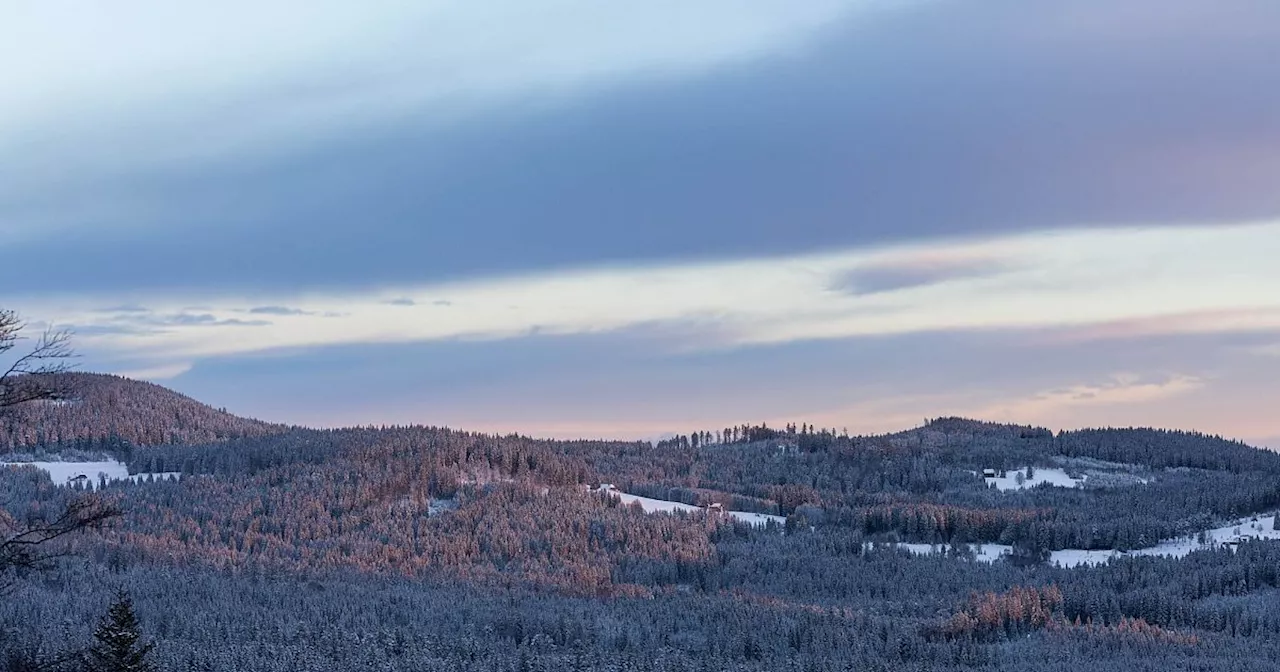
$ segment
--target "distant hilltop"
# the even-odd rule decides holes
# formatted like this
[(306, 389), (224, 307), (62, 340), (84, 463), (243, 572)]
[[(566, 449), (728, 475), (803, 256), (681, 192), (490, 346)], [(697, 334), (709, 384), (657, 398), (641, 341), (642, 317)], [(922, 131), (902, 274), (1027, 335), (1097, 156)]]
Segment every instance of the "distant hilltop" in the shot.
[(113, 375), (78, 373), (56, 374), (56, 385), (67, 392), (60, 399), (25, 404), (0, 414), (0, 453), (36, 447), (66, 447), (92, 449), (96, 444), (107, 440), (127, 442), (136, 446), (205, 443), (237, 438), (268, 435), (288, 430), (286, 426), (232, 415), (161, 386)]

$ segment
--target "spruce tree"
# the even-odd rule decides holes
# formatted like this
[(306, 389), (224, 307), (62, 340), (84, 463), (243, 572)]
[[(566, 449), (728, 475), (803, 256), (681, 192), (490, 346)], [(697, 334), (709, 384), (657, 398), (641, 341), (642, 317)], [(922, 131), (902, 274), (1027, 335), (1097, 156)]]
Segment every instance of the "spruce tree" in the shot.
[(154, 644), (140, 644), (141, 636), (139, 623), (133, 611), (131, 599), (127, 594), (121, 592), (94, 633), (95, 643), (87, 655), (86, 666), (92, 672), (154, 672), (155, 667), (146, 659)]

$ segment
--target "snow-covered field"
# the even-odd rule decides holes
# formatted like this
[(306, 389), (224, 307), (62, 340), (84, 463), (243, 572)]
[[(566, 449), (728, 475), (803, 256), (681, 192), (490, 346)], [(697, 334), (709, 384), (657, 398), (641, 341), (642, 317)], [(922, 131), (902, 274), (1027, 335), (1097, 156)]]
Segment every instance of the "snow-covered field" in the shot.
[(1070, 488), (1081, 487), (1085, 481), (1087, 477), (1073, 478), (1060, 468), (1037, 467), (1033, 469), (1032, 477), (1026, 478), (1027, 468), (1005, 472), (1005, 477), (983, 478), (989, 487), (993, 485), (999, 490), (1003, 491), (1030, 488), (1046, 483), (1052, 486)]
[(156, 480), (180, 479), (180, 473), (172, 472), (129, 475), (126, 464), (116, 461), (102, 461), (100, 462), (0, 462), (0, 466), (33, 466), (47, 473), (56, 485), (72, 485), (81, 476), (86, 487), (93, 489), (97, 487), (101, 476), (108, 481), (131, 480), (137, 482), (144, 482), (150, 477)]
[[(652, 513), (661, 512), (670, 513), (678, 511), (691, 512), (702, 511), (701, 507), (682, 503), (655, 499), (628, 494), (616, 489), (610, 485), (603, 485), (602, 488), (618, 498), (624, 505), (639, 504), (646, 513)], [(731, 511), (725, 511), (728, 515), (738, 521), (753, 525), (764, 526), (771, 522), (785, 524), (785, 518), (780, 516), (747, 512)]]
[[(1164, 541), (1150, 547), (1130, 551), (1066, 549), (1052, 552), (1048, 563), (1067, 568), (1104, 563), (1114, 557), (1131, 556), (1162, 556), (1178, 558), (1184, 557), (1195, 550), (1239, 542), (1246, 539), (1280, 539), (1280, 531), (1272, 529), (1276, 516), (1259, 516), (1256, 521), (1245, 518), (1232, 524), (1204, 531), (1206, 544), (1199, 543), (1197, 535)], [(978, 561), (993, 562), (1000, 557), (1011, 552), (1011, 546), (996, 544), (973, 545)], [(947, 546), (913, 543), (901, 543), (896, 545), (916, 555), (927, 555), (944, 551)]]
[(628, 494), (609, 486), (608, 491), (615, 496), (625, 505), (639, 504), (646, 513), (652, 513), (661, 512), (670, 513), (678, 511), (689, 512), (701, 511), (700, 507), (681, 503), (655, 499)]
[[(1099, 564), (1114, 556), (1116, 551), (1092, 551), (1068, 549), (1053, 552), (1049, 560), (1049, 564), (1055, 564), (1065, 568), (1075, 567), (1084, 564)], [(997, 544), (970, 544), (977, 561), (991, 563), (1012, 552), (1012, 546)], [(947, 546), (913, 543), (901, 543), (896, 545), (916, 555), (929, 555), (946, 551)]]
[[(1255, 521), (1250, 518), (1241, 519), (1232, 524), (1204, 531), (1208, 546), (1231, 544), (1248, 539), (1280, 539), (1280, 531), (1273, 529), (1276, 515), (1261, 516)], [(1153, 547), (1132, 551), (1129, 555), (1162, 555), (1174, 557), (1183, 557), (1195, 550), (1206, 547), (1198, 542), (1197, 535), (1162, 542)]]

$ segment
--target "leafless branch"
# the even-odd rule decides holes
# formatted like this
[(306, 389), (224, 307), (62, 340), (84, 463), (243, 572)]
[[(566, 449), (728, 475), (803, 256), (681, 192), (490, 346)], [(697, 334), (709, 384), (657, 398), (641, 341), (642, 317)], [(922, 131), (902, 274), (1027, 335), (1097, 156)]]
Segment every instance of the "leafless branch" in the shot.
[[(12, 575), (47, 568), (52, 560), (65, 555), (65, 551), (50, 543), (77, 532), (99, 528), (109, 521), (121, 515), (120, 507), (100, 495), (86, 495), (70, 502), (54, 520), (31, 520), (20, 524), (8, 515), (0, 515), (0, 575)], [(0, 580), (0, 589), (8, 584)]]
[[(49, 329), (35, 340), (30, 350), (14, 359), (0, 376), (0, 409), (6, 408), (33, 401), (60, 398), (65, 391), (60, 388), (57, 374), (68, 372), (75, 354), (71, 346), (71, 336), (69, 332)], [(25, 338), (22, 334), (27, 325), (16, 312), (9, 310), (0, 310), (0, 356), (10, 352)]]
[[(52, 560), (66, 553), (56, 541), (77, 532), (97, 528), (120, 515), (119, 507), (99, 495), (89, 495), (72, 500), (54, 520), (34, 519), (21, 523), (0, 508), (0, 592), (11, 585), (14, 577), (28, 571), (47, 568)], [(70, 344), (70, 333), (49, 329), (37, 338), (27, 352), (15, 358), (0, 374), (0, 410), (33, 401), (60, 398), (65, 394), (60, 375), (70, 369), (69, 360), (75, 356)], [(15, 311), (0, 309), (0, 356), (8, 355), (26, 338), (21, 334), (28, 325)]]

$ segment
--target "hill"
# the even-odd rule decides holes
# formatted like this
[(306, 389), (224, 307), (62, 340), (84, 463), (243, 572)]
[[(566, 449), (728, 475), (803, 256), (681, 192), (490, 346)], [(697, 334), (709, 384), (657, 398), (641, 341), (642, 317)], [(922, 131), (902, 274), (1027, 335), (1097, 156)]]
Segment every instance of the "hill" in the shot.
[(69, 391), (64, 399), (29, 403), (0, 412), (0, 453), (27, 448), (61, 446), (90, 447), (105, 440), (120, 439), (139, 446), (206, 443), (278, 433), (285, 430), (284, 426), (241, 417), (219, 410), (161, 386), (111, 375), (84, 373), (67, 373), (57, 376), (58, 386)]
[[(159, 668), (243, 672), (379, 670), (768, 670), (1095, 671), (1271, 670), (1280, 651), (1280, 537), (1271, 513), (1280, 507), (1280, 455), (1202, 434), (1137, 428), (1062, 432), (949, 418), (890, 435), (852, 436), (805, 427), (738, 426), (650, 442), (539, 440), (420, 426), (321, 430), (272, 426), (226, 415), (156, 386), (98, 376), (82, 378), (78, 397), (30, 411), (36, 416), (96, 419), (95, 407), (173, 435), (121, 454), (132, 473), (181, 472), (181, 479), (140, 478), (107, 483), (100, 489), (127, 511), (118, 523), (73, 541), (80, 557), (64, 565), (60, 579), (19, 581), (13, 599), (0, 600), (0, 623), (16, 625), (0, 639), (0, 653), (36, 649), (55, 631), (72, 643), (88, 641), (93, 619), (66, 616), (95, 613), (122, 586), (138, 597), (138, 612), (154, 635)], [(34, 465), (0, 470), (3, 510), (15, 520), (31, 519), (82, 493), (79, 486), (57, 487)], [(222, 437), (212, 443), (170, 442), (180, 426)], [(209, 418), (223, 418), (231, 429), (212, 431)]]

